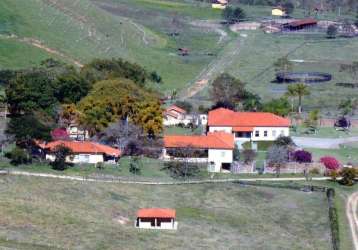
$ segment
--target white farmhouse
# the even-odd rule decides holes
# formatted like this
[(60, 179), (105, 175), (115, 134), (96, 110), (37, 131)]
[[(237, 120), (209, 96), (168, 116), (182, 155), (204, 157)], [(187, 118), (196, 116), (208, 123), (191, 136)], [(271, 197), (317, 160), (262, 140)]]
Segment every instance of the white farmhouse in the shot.
[(150, 229), (159, 229), (176, 230), (177, 228), (176, 215), (176, 211), (172, 209), (162, 208), (142, 208), (144, 209), (140, 209), (137, 213), (137, 217), (135, 223), (135, 228)]
[(209, 112), (208, 119), (208, 128), (209, 132), (222, 131), (233, 134), (235, 137), (235, 143), (240, 147), (245, 142), (251, 142), (254, 150), (257, 146), (257, 142), (262, 141), (274, 141), (280, 136), (289, 136), (289, 131), (290, 123), (289, 119), (275, 115), (275, 114), (263, 112), (237, 112), (223, 108), (219, 108)]
[(204, 135), (170, 135), (164, 136), (164, 144), (165, 148), (163, 151), (163, 156), (164, 160), (184, 160), (199, 163), (208, 163), (208, 171), (213, 172), (219, 172), (230, 171), (233, 160), (234, 137), (231, 133), (219, 132), (215, 132)]

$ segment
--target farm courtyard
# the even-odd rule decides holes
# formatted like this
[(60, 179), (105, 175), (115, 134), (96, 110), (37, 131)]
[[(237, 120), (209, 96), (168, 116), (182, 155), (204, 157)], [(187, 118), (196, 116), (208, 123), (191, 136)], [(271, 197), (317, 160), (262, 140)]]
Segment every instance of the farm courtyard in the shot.
[[(243, 186), (239, 184), (214, 184), (171, 186), (149, 186), (71, 182), (63, 180), (51, 180), (43, 178), (15, 177), (0, 177), (0, 184), (2, 196), (0, 203), (0, 246), (11, 249), (181, 249), (331, 249), (331, 244), (326, 195), (320, 192), (308, 193), (284, 189)], [(178, 231), (139, 230), (134, 228), (135, 212), (142, 207), (169, 207), (177, 210)]]

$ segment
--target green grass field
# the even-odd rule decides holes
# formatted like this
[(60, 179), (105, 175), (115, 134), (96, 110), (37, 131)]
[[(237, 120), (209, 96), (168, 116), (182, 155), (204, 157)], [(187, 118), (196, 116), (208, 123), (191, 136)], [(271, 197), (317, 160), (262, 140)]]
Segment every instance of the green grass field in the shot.
[[(290, 190), (259, 187), (247, 187), (236, 184), (167, 186), (140, 186), (111, 184), (87, 183), (24, 177), (0, 177), (2, 196), (0, 203), (1, 220), (0, 233), (0, 246), (5, 248), (26, 249), (183, 249), (324, 249), (330, 249), (330, 233), (328, 220), (327, 202), (324, 193), (307, 193)], [(164, 231), (138, 230), (133, 227), (136, 210), (143, 207), (169, 207), (177, 210), (178, 229), (176, 232)]]
[(291, 129), (290, 134), (292, 136), (312, 137), (323, 138), (342, 138), (358, 136), (358, 128), (352, 128), (347, 131), (336, 130), (335, 128), (331, 127), (320, 127), (315, 134), (307, 134), (304, 132), (308, 129), (302, 126), (298, 126), (295, 131)]

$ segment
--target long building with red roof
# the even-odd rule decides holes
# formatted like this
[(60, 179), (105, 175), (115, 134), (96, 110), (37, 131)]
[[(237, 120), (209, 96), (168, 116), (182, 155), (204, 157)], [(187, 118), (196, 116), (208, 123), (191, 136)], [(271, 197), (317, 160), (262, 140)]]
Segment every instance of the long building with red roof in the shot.
[(263, 141), (272, 141), (276, 139), (280, 136), (289, 136), (290, 119), (285, 118), (271, 113), (263, 112), (237, 112), (223, 108), (219, 108), (209, 112), (208, 119), (208, 132), (223, 131), (234, 135), (236, 143), (240, 146), (243, 142), (250, 141), (254, 142)]
[(87, 163), (94, 164), (104, 162), (116, 162), (121, 155), (121, 151), (119, 149), (115, 148), (105, 145), (93, 142), (87, 141), (74, 141), (59, 140), (46, 143), (37, 143), (38, 147), (42, 150), (45, 155), (46, 159), (50, 161), (54, 161), (55, 159), (54, 151), (60, 146), (63, 146), (68, 148), (72, 151), (71, 155), (67, 159), (68, 162), (75, 163)]

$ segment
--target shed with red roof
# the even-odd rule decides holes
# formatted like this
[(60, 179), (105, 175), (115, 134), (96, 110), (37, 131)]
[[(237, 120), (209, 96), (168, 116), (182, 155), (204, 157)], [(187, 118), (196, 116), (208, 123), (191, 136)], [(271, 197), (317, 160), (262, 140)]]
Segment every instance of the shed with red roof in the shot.
[(135, 225), (137, 228), (150, 229), (165, 229), (176, 230), (177, 228), (176, 216), (176, 212), (174, 209), (164, 208), (143, 208), (139, 210), (138, 209)]

